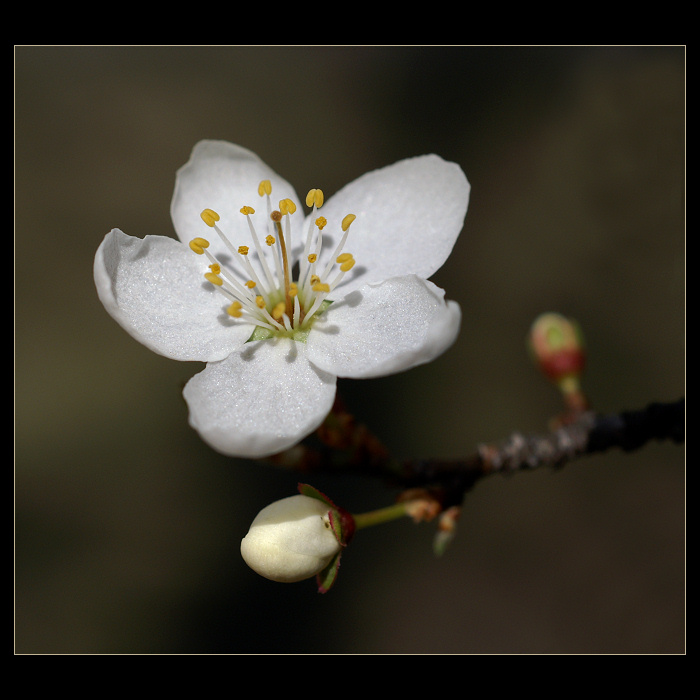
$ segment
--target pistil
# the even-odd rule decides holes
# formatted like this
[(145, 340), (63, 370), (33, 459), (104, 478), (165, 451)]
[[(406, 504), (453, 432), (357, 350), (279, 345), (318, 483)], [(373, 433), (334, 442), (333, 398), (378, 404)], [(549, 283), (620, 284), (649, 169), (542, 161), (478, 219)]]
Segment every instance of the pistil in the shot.
[(279, 211), (272, 211), (271, 218), (275, 226), (280, 244), (282, 259), (282, 269), (284, 281), (285, 301), (285, 312), (290, 319), (293, 317), (293, 304), (292, 297), (290, 293), (291, 288), (291, 284), (288, 258), (285, 237), (282, 228), (282, 213)]

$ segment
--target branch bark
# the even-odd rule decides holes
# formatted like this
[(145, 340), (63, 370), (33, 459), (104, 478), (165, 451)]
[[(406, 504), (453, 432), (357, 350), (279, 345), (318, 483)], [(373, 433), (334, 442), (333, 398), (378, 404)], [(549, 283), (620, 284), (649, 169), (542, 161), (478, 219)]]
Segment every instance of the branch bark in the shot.
[(559, 468), (576, 459), (617, 448), (627, 452), (639, 449), (651, 441), (685, 442), (685, 398), (669, 403), (652, 403), (641, 409), (605, 415), (589, 411), (581, 411), (569, 416), (556, 428), (547, 433), (530, 435), (514, 433), (500, 443), (479, 445), (475, 453), (463, 459), (449, 460), (396, 460), (373, 434), (338, 404), (318, 433), (318, 445), (305, 443), (274, 457), (273, 464), (306, 473), (355, 473), (379, 478), (403, 490), (421, 488), (439, 493), (443, 509), (461, 503), (466, 493), (483, 477), (497, 473), (510, 473), (544, 467)]

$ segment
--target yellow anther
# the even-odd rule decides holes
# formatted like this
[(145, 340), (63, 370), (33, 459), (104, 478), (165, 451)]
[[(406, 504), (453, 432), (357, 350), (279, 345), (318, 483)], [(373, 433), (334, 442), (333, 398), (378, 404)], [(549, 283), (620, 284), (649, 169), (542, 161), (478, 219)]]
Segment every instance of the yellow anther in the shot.
[(250, 215), (255, 213), (255, 211), (253, 207), (249, 206), (245, 205), (247, 206), (243, 206), (240, 210), (240, 214), (241, 213), (245, 215)]
[(204, 209), (201, 213), (201, 217), (208, 227), (213, 227), (216, 222), (220, 220), (220, 216), (214, 211), (210, 209)]
[(336, 263), (341, 264), (348, 261), (349, 260), (351, 260), (353, 256), (349, 253), (343, 253), (336, 258)]
[(321, 216), (322, 217), (318, 217), (315, 221), (316, 226), (321, 230), (326, 226), (327, 222), (325, 218)]
[(244, 255), (248, 255), (249, 251), (249, 247), (247, 246), (239, 246), (238, 251), (239, 254)]
[(344, 272), (346, 272), (350, 270), (355, 264), (355, 260), (354, 260), (351, 255), (350, 258), (342, 263), (340, 266), (340, 270)]
[(310, 280), (311, 286), (320, 282), (320, 277), (316, 275), (312, 275)]
[(260, 196), (269, 195), (271, 194), (271, 182), (268, 180), (264, 180), (259, 183), (258, 189), (258, 193)]
[(204, 249), (209, 247), (209, 241), (203, 238), (198, 237), (189, 242), (189, 246), (193, 251), (199, 255), (203, 255)]
[(285, 302), (279, 302), (274, 308), (271, 313), (273, 319), (278, 320), (282, 317), (285, 311), (286, 306)]
[(310, 263), (314, 263), (317, 259), (317, 255), (315, 254), (312, 254), (308, 255), (308, 262)]
[(212, 263), (209, 267), (211, 270), (211, 272), (217, 275), (221, 273), (221, 268), (219, 264), (217, 263)]
[(255, 301), (257, 306), (262, 309), (265, 308), (265, 301), (263, 297), (259, 295), (257, 295)]
[(319, 282), (312, 286), (312, 290), (316, 292), (330, 292), (330, 287), (328, 284)]
[(223, 286), (223, 279), (216, 274), (212, 272), (207, 272), (204, 276), (209, 282), (215, 285), (219, 286)]
[(281, 214), (291, 214), (295, 213), (297, 207), (295, 203), (289, 198), (285, 198), (279, 202), (279, 208)]
[(306, 199), (306, 203), (308, 207), (316, 206), (319, 209), (322, 205), (324, 200), (323, 196), (323, 192), (319, 189), (311, 189), (308, 193)]
[(253, 289), (256, 285), (256, 283), (252, 280), (248, 280), (245, 284), (246, 287), (250, 289)]
[(242, 305), (239, 301), (234, 301), (227, 309), (227, 313), (231, 316), (237, 318), (241, 317), (242, 313), (241, 311)]
[(357, 217), (353, 214), (349, 214), (344, 217), (344, 218), (341, 223), (341, 227), (343, 231), (346, 231), (355, 219)]
[(275, 242), (275, 238), (271, 235), (268, 235), (265, 240), (265, 241), (268, 246), (272, 246)]
[(289, 295), (292, 297), (297, 296), (298, 292), (298, 287), (296, 283), (292, 283), (290, 284)]

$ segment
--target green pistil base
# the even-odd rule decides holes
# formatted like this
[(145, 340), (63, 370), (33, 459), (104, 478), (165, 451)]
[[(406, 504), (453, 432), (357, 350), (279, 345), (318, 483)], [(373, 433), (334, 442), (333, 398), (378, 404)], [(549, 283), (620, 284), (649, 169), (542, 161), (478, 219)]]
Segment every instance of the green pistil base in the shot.
[(277, 337), (283, 337), (292, 339), (298, 342), (306, 343), (312, 324), (333, 302), (326, 299), (322, 303), (312, 320), (302, 328), (289, 331), (285, 330), (273, 330), (260, 326), (256, 326), (252, 334), (246, 342), (259, 341)]

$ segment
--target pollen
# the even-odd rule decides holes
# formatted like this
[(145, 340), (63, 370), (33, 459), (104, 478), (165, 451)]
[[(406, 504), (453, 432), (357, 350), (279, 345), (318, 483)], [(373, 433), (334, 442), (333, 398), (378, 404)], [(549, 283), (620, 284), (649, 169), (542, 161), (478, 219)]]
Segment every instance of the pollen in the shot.
[(306, 202), (307, 207), (313, 207), (320, 208), (322, 205), (324, 200), (323, 193), (320, 189), (312, 189), (307, 193)]
[(247, 246), (239, 246), (238, 251), (239, 254), (244, 255), (248, 255), (249, 251), (249, 247)]
[(252, 289), (256, 287), (257, 286), (255, 281), (251, 280), (248, 280), (245, 284), (245, 285), (248, 289)]
[(349, 227), (357, 217), (353, 214), (347, 214), (343, 219), (341, 225), (341, 227), (344, 232), (348, 230)]
[(280, 302), (272, 309), (271, 315), (273, 319), (277, 320), (281, 319), (285, 311), (286, 306), (284, 302)]
[(212, 227), (220, 220), (220, 215), (211, 209), (205, 209), (201, 212), (200, 216), (207, 226)]
[(313, 291), (318, 292), (330, 292), (330, 285), (326, 283), (324, 283), (318, 282), (312, 286)]
[(287, 198), (279, 201), (279, 210), (282, 215), (288, 214), (292, 214), (296, 212), (296, 205), (291, 199)]
[(309, 254), (307, 259), (309, 263), (313, 263), (316, 262), (317, 258), (317, 255), (315, 254)]
[(203, 275), (209, 282), (217, 286), (223, 286), (223, 279), (219, 275), (212, 272), (208, 272)]
[(327, 220), (323, 216), (319, 217), (315, 220), (315, 224), (321, 231), (327, 224)]
[(208, 248), (210, 244), (208, 240), (200, 237), (197, 237), (190, 241), (189, 246), (193, 251), (199, 255), (201, 255), (204, 253), (204, 249)]
[(247, 216), (255, 213), (255, 209), (253, 209), (253, 207), (248, 206), (244, 206), (240, 209), (240, 213), (241, 213)]
[(275, 238), (270, 233), (265, 239), (265, 241), (268, 246), (272, 246), (275, 242)]
[(242, 315), (242, 310), (241, 312), (242, 304), (238, 301), (234, 301), (227, 309), (227, 313), (231, 316), (235, 318), (240, 318)]
[(270, 195), (272, 190), (271, 189), (271, 184), (270, 180), (262, 180), (258, 186), (258, 192), (259, 196)]

